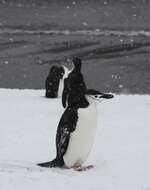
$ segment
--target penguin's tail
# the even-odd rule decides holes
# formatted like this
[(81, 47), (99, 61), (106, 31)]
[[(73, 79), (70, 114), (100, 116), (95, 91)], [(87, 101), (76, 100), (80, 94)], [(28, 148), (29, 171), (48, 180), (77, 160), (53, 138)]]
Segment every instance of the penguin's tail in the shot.
[(64, 162), (63, 159), (59, 160), (55, 158), (54, 160), (46, 162), (36, 164), (39, 165), (37, 166), (49, 168), (56, 167), (63, 167), (64, 166)]

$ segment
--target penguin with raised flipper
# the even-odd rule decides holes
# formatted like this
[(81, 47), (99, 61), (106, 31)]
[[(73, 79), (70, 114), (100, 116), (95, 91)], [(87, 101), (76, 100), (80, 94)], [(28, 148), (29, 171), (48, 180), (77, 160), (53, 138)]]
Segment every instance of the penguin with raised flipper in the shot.
[(87, 102), (82, 94), (85, 93), (86, 89), (86, 84), (85, 84), (83, 76), (81, 72), (82, 62), (80, 58), (76, 57), (74, 57), (72, 61), (73, 63), (73, 67), (74, 67), (71, 72), (70, 72), (68, 76), (64, 81), (64, 88), (62, 96), (62, 104), (65, 109), (68, 106), (72, 107), (77, 105), (78, 104), (83, 105), (83, 107), (87, 105)]
[[(82, 93), (81, 92), (79, 96), (80, 100), (80, 103), (75, 106), (70, 107), (70, 106), (67, 107), (62, 116), (58, 125), (56, 137), (56, 158), (49, 162), (41, 163), (37, 164), (42, 167), (59, 167), (72, 168), (77, 171), (82, 171), (93, 167), (92, 165), (85, 167), (81, 166), (86, 160), (91, 150), (93, 144), (96, 131), (97, 121), (97, 104), (100, 100), (113, 98), (113, 94), (107, 94), (94, 90), (87, 90)], [(72, 106), (71, 98), (70, 102)], [(85, 100), (87, 104), (85, 106)]]

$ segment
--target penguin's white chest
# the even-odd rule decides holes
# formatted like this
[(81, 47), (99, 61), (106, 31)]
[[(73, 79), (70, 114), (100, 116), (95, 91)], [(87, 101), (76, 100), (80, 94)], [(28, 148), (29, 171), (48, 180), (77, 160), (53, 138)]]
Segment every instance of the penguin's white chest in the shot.
[(89, 153), (90, 153), (94, 140), (96, 130), (97, 122), (97, 112), (96, 105), (90, 105), (89, 107), (81, 109), (78, 109), (78, 119), (76, 128), (74, 132), (72, 133), (71, 134), (68, 147), (66, 152), (63, 158), (64, 158), (64, 161), (67, 167), (71, 167), (81, 165), (87, 158)]
[(62, 97), (62, 93), (64, 88), (64, 79), (60, 79), (59, 83), (58, 94), (58, 98), (61, 98)]

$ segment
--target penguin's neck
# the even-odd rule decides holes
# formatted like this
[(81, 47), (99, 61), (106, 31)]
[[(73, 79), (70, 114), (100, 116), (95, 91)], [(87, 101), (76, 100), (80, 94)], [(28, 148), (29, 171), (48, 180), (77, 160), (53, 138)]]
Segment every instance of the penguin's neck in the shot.
[(68, 76), (71, 71), (71, 69), (70, 71), (67, 67), (63, 66), (64, 70), (64, 74), (62, 78), (62, 80), (63, 80), (68, 77)]
[(81, 63), (77, 63), (79, 64), (74, 64), (73, 69), (74, 67), (73, 71), (80, 72), (81, 72)]

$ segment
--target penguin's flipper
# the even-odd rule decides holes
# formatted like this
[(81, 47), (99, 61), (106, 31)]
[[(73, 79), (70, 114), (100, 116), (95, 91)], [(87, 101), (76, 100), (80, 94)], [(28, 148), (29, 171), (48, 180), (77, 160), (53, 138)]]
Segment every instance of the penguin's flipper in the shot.
[(57, 156), (58, 158), (62, 158), (65, 153), (67, 149), (70, 137), (70, 132), (66, 129), (68, 128), (63, 128), (63, 130), (62, 128), (60, 133), (56, 138), (56, 142)]
[(75, 130), (78, 117), (77, 113), (77, 109), (75, 108), (70, 108), (68, 107), (65, 111), (59, 123), (57, 131), (56, 140), (56, 146), (57, 154), (57, 158), (59, 158), (59, 159), (63, 157), (67, 150), (70, 138), (70, 134)]
[(47, 162), (39, 163), (37, 165), (41, 167), (47, 167), (47, 168), (51, 166), (51, 161)]
[(40, 163), (37, 164), (38, 166), (43, 167), (49, 168), (56, 167), (60, 167), (64, 166), (64, 163), (63, 156), (65, 153), (67, 149), (69, 141), (70, 136), (70, 132), (65, 128), (62, 128), (59, 133), (57, 133), (56, 139), (56, 143), (57, 155), (55, 159), (51, 161)]

